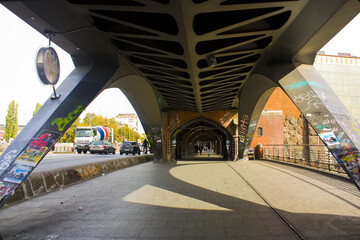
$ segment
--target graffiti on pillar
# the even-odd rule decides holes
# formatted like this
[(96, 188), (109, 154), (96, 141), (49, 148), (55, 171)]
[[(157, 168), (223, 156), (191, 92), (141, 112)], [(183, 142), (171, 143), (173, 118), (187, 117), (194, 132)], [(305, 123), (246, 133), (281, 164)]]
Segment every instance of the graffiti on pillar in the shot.
[(358, 152), (354, 152), (350, 151), (341, 157), (341, 160), (352, 175), (356, 181), (360, 182), (360, 162), (360, 153)]
[(298, 103), (303, 103), (304, 101), (307, 105), (306, 109), (304, 109), (304, 111), (315, 110), (313, 109), (318, 109), (323, 105), (321, 101), (326, 99), (325, 93), (320, 91), (317, 91), (316, 93), (313, 91), (307, 91), (309, 92), (299, 94), (299, 95), (296, 96), (295, 95), (293, 100)]
[(84, 110), (82, 105), (78, 105), (74, 110), (69, 113), (68, 113), (66, 117), (59, 117), (53, 120), (51, 123), (52, 126), (56, 125), (59, 131), (61, 132), (66, 128), (68, 124), (78, 117), (81, 113)]
[(25, 150), (21, 152), (14, 162), (13, 166), (10, 166), (17, 155), (17, 151), (13, 150), (6, 154), (3, 161), (1, 166), (4, 170), (8, 168), (7, 172), (6, 172), (1, 176), (0, 185), (0, 201), (3, 197), (12, 195), (17, 185), (21, 183), (46, 154), (56, 142), (60, 137), (60, 133), (53, 132), (48, 130), (43, 130), (25, 146)]
[(38, 137), (32, 139), (25, 149), (20, 155), (17, 159), (17, 163), (23, 164), (24, 165), (31, 166), (35, 167), (52, 146), (55, 144), (60, 137), (60, 133), (53, 132), (48, 130), (43, 130), (38, 136)]
[(6, 182), (14, 183), (19, 184), (24, 180), (27, 175), (31, 172), (33, 168), (32, 167), (23, 165), (15, 164), (6, 174), (4, 177), (3, 181)]
[(3, 156), (0, 157), (3, 159), (0, 159), (0, 175), (10, 166), (16, 156), (17, 150), (11, 150), (11, 151), (7, 153)]
[(336, 145), (340, 144), (339, 140), (337, 138), (333, 132), (322, 132), (324, 133), (319, 133), (318, 135), (323, 141), (327, 146)]
[(4, 197), (8, 195), (12, 195), (15, 189), (16, 185), (15, 185), (12, 183), (10, 183), (0, 182), (0, 200)]
[[(297, 77), (286, 77), (280, 82), (284, 89), (301, 111), (327, 147), (328, 147), (332, 154), (345, 171), (353, 181), (360, 191), (360, 168), (359, 164), (360, 154), (358, 149), (360, 142), (360, 128), (354, 119), (341, 102), (336, 95), (322, 78), (311, 79), (317, 81), (308, 81), (301, 78), (301, 81), (296, 81)], [(310, 76), (317, 76), (315, 74)]]
[(247, 114), (241, 114), (241, 116), (239, 118), (239, 137), (239, 150), (243, 150), (245, 145), (246, 140), (246, 136), (248, 128), (249, 122), (249, 115)]
[(299, 82), (285, 86), (285, 88), (289, 88), (289, 90), (297, 89), (298, 88), (308, 85), (312, 86), (321, 87), (321, 86), (318, 82), (312, 81), (308, 82), (306, 81), (303, 81)]

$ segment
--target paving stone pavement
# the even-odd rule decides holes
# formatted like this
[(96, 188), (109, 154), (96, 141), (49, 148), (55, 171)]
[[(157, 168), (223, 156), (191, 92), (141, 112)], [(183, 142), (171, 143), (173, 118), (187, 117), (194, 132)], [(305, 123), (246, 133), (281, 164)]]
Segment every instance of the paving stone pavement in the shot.
[[(303, 235), (305, 239), (360, 239), (360, 198), (357, 191), (342, 191), (341, 187), (354, 189), (351, 184), (337, 179), (329, 180), (337, 184), (330, 184), (322, 179), (327, 177), (316, 178), (308, 174), (303, 174), (295, 168), (285, 167), (279, 164), (261, 161), (241, 161), (235, 162), (213, 161), (180, 161), (175, 164), (156, 164), (151, 162), (127, 168), (75, 185), (53, 192), (4, 208), (0, 209), (0, 231), (5, 239), (87, 239), (201, 239), (298, 239), (280, 219), (263, 199), (265, 199)], [(261, 194), (262, 199), (254, 190)]]

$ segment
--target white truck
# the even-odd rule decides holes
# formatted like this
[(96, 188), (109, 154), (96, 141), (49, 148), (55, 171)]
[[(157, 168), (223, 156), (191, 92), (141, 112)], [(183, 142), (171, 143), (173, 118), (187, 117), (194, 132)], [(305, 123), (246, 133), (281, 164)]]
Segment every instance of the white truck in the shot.
[(75, 141), (75, 149), (80, 155), (82, 151), (85, 155), (89, 150), (89, 145), (94, 141), (106, 140), (109, 136), (110, 130), (108, 127), (102, 126), (98, 126), (94, 127), (78, 127), (76, 128)]

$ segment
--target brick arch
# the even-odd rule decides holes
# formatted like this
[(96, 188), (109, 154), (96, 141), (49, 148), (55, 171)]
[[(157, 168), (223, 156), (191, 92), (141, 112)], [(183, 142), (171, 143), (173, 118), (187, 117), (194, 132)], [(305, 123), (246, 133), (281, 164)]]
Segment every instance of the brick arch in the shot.
[[(183, 114), (184, 117), (180, 120), (182, 121), (176, 123), (176, 125), (170, 126), (169, 127), (167, 133), (167, 138), (170, 138), (174, 131), (180, 127), (188, 122), (189, 122), (198, 118), (202, 118), (207, 119), (216, 123), (221, 126), (225, 127), (227, 129), (229, 125), (227, 122), (232, 120), (233, 118), (237, 113), (233, 111), (220, 111), (205, 113), (200, 114), (198, 113), (188, 112), (184, 112), (176, 111), (178, 112), (173, 112), (173, 114), (177, 114), (178, 113)], [(228, 128), (229, 133), (231, 134), (229, 130)], [(225, 118), (225, 122), (224, 120), (223, 118)], [(225, 124), (226, 126), (223, 125)]]
[[(187, 128), (189, 126), (196, 123), (201, 122), (207, 123), (207, 124), (216, 128), (218, 130), (211, 130), (215, 136), (219, 136), (221, 135), (225, 138), (222, 138), (224, 142), (220, 145), (218, 146), (225, 146), (218, 149), (218, 150), (224, 154), (223, 156), (225, 160), (226, 159), (231, 158), (233, 154), (233, 142), (232, 133), (220, 123), (209, 117), (199, 116), (194, 116), (185, 121), (181, 123), (183, 124), (177, 124), (175, 129), (175, 127), (174, 127), (171, 132), (168, 133), (167, 146), (168, 146), (167, 150), (169, 154), (173, 153), (174, 154), (176, 152), (172, 152), (171, 145), (172, 147), (173, 134), (177, 129), (181, 129), (183, 130)], [(230, 140), (231, 143), (229, 151), (226, 150), (226, 140)], [(176, 146), (182, 149), (183, 145), (181, 145)], [(184, 142), (179, 143), (183, 144)], [(218, 131), (217, 133), (215, 132)]]

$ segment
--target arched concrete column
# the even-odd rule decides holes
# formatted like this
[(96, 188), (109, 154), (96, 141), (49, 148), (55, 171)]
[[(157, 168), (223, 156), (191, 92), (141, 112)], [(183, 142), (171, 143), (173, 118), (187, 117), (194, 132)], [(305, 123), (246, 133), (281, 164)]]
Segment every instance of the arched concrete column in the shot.
[(322, 77), (312, 65), (308, 65), (302, 64), (279, 81), (283, 89), (296, 105), (336, 159), (349, 176), (359, 190), (360, 178), (360, 126), (352, 116), (334, 92)]
[(153, 89), (145, 79), (137, 75), (129, 75), (120, 78), (113, 82), (108, 88), (118, 88), (122, 91), (134, 108), (141, 122), (145, 132), (147, 135), (151, 135), (153, 139), (151, 143), (152, 148), (154, 153), (155, 159), (154, 161), (160, 162), (162, 159), (162, 150), (161, 119), (161, 115), (158, 98)]
[(0, 157), (0, 181), (7, 190), (0, 197), (0, 205), (1, 207), (14, 191), (17, 186), (21, 184), (25, 179), (44, 157), (56, 142), (65, 132), (83, 111), (104, 88), (107, 82), (110, 81), (118, 67), (116, 64), (106, 63), (77, 67), (72, 72), (57, 89), (57, 94), (61, 96), (57, 99), (49, 98), (42, 107), (15, 139), (12, 143)]
[(239, 147), (238, 158), (241, 159), (247, 157), (247, 153), (249, 148), (259, 119), (261, 115), (263, 109), (272, 93), (277, 86), (272, 80), (265, 76), (260, 74), (254, 74), (249, 78), (244, 86), (241, 91), (239, 97), (239, 112), (238, 123), (239, 143)]

